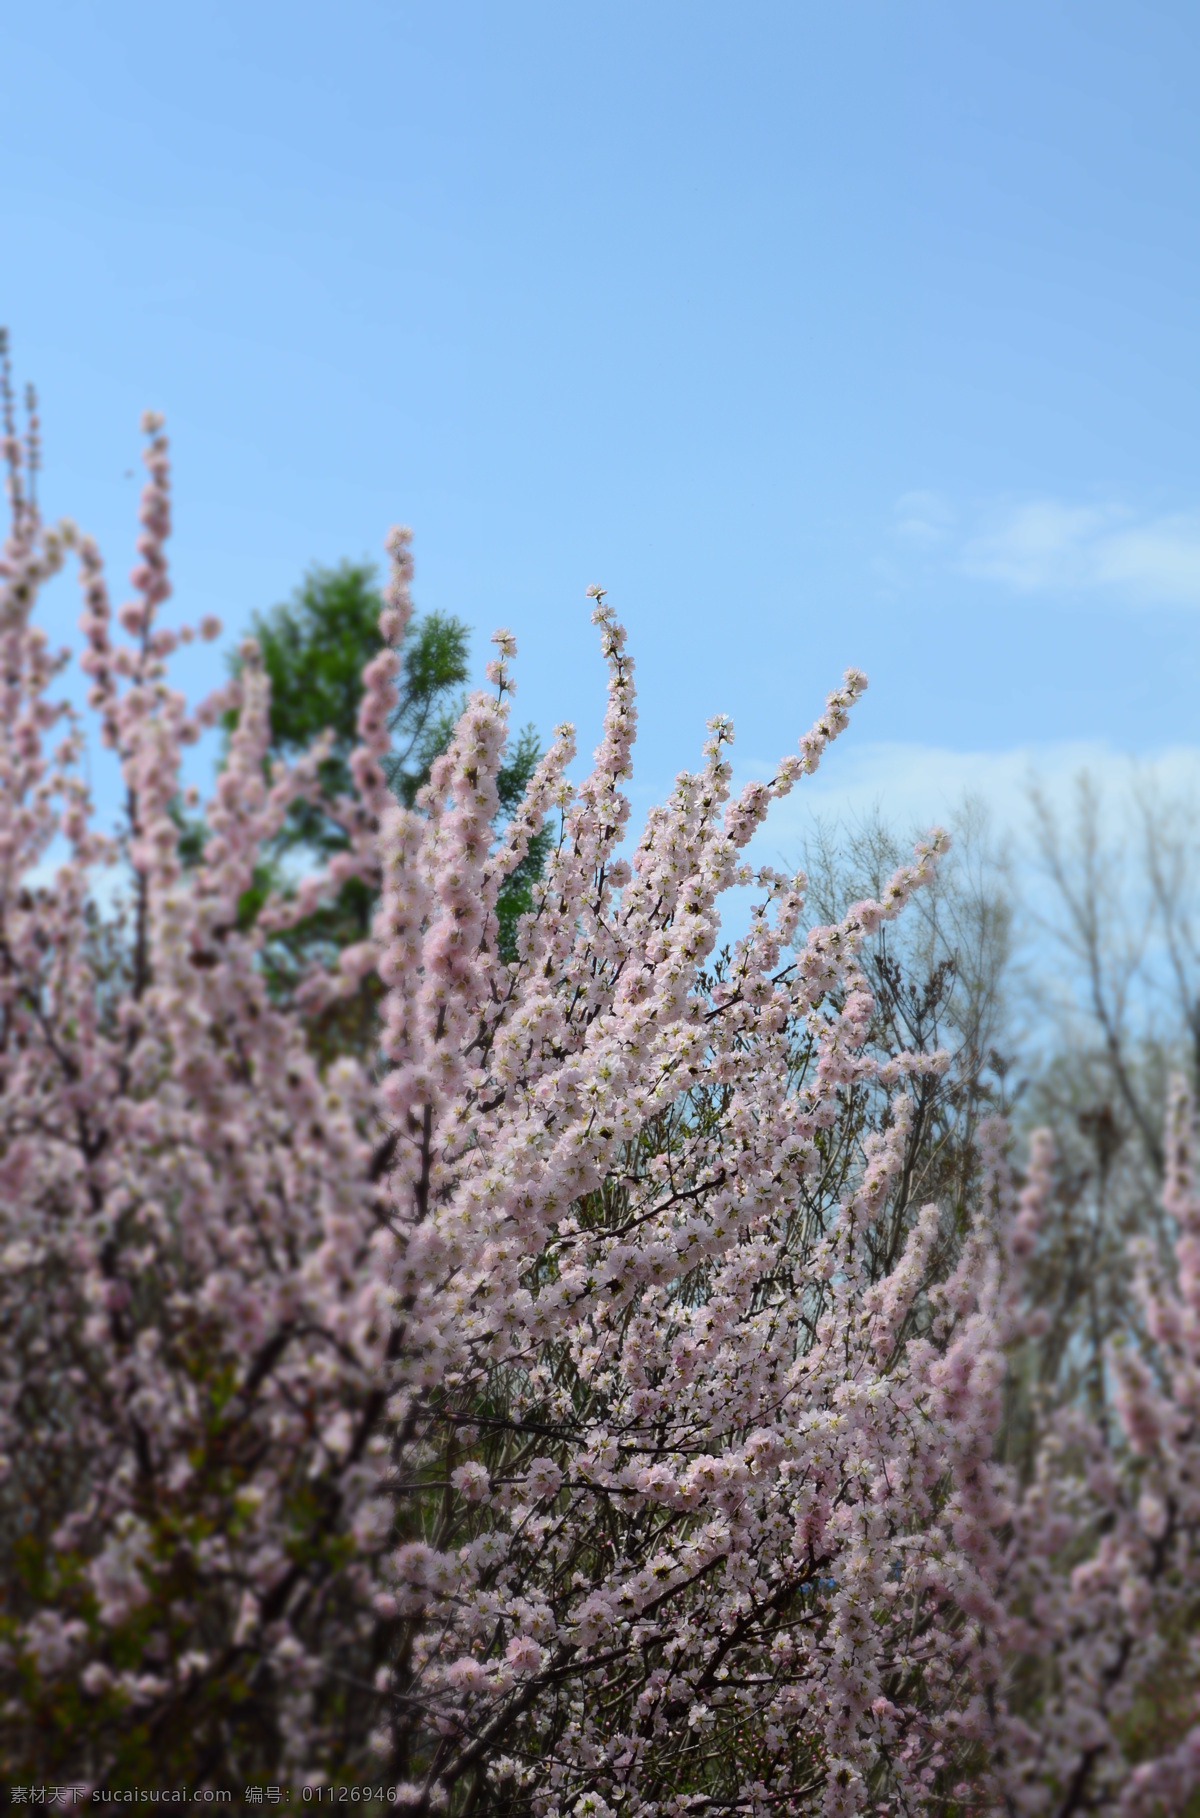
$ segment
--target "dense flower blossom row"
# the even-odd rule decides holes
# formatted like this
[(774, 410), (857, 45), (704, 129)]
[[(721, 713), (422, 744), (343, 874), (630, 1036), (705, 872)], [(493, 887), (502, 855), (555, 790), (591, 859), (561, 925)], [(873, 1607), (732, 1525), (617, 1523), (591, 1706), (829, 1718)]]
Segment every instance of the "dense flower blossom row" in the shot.
[[(965, 1236), (943, 1209), (913, 1206), (881, 1247), (884, 1217), (901, 1195), (914, 1082), (944, 1068), (943, 1055), (875, 1052), (862, 946), (937, 866), (943, 834), (835, 926), (804, 927), (804, 879), (747, 867), (743, 854), (773, 802), (815, 769), (866, 683), (853, 670), (773, 779), (732, 792), (727, 721), (634, 840), (627, 824), (635, 707), (624, 632), (593, 589), (609, 684), (603, 736), (587, 778), (572, 784), (573, 734), (560, 727), (502, 836), (494, 836), (515, 649), (508, 632), (414, 810), (396, 804), (383, 771), (411, 573), (408, 533), (393, 532), (382, 651), (367, 670), (352, 798), (334, 804), (351, 840), (326, 868), (246, 914), (257, 857), (297, 797), (315, 793), (321, 752), (267, 774), (267, 684), (249, 643), (236, 681), (193, 708), (168, 681), (167, 572), (170, 467), (162, 422), (150, 417), (134, 596), (113, 618), (98, 550), (70, 527), (43, 527), (22, 472), (32, 446), (6, 430), (13, 521), (0, 578), (0, 1504), (5, 1558), (0, 1663), (2, 1769), (109, 1789), (175, 1771), (213, 1786), (260, 1775), (397, 1783), (411, 1808), (588, 1814), (1180, 1812), (1200, 1772), (1200, 1727), (1134, 1767), (1121, 1746), (1130, 1704), (1180, 1652), (1195, 1606), (1200, 1505), (1200, 1221), (1189, 1105), (1176, 1107), (1168, 1208), (1180, 1231), (1177, 1281), (1144, 1260), (1147, 1347), (1116, 1358), (1113, 1433), (1061, 1418), (1027, 1487), (997, 1463), (1007, 1358), (1030, 1328), (1022, 1271), (1053, 1200), (1053, 1158), (1042, 1140), (1018, 1194), (998, 1124), (982, 1131), (977, 1216)], [(30, 617), (39, 588), (73, 550), (80, 564), (88, 698), (128, 789), (125, 827), (96, 832), (77, 725), (49, 693), (62, 664)], [(263, 953), (353, 874), (378, 892), (373, 936), (314, 967), (292, 999), (268, 988)], [(238, 709), (199, 864), (184, 867), (175, 815), (182, 749), (229, 707)], [(377, 1057), (317, 1064), (305, 1019), (374, 973), (383, 987)], [(496, 946), (496, 892), (547, 824), (557, 841), (511, 963)], [(718, 955), (721, 894), (752, 881), (762, 896), (744, 936)], [(97, 888), (120, 864), (131, 882), (122, 912), (101, 912)]]

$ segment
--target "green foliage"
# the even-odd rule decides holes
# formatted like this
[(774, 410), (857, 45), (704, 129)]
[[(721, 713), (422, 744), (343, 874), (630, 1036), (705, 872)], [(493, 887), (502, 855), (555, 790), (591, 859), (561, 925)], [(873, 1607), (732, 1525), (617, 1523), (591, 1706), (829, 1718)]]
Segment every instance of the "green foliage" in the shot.
[[(329, 803), (352, 793), (350, 758), (355, 746), (364, 667), (383, 647), (377, 623), (382, 605), (375, 569), (369, 563), (344, 561), (335, 567), (312, 566), (290, 598), (250, 622), (271, 687), (271, 759), (296, 760), (326, 730), (333, 732), (332, 746), (320, 774), (323, 798)], [(470, 628), (454, 616), (434, 612), (413, 618), (402, 647), (397, 706), (391, 721), (393, 748), (386, 766), (390, 788), (404, 805), (412, 808), (458, 718), (469, 673)], [(369, 932), (374, 909), (373, 895), (361, 882), (349, 881), (331, 904), (273, 943), (269, 961), (274, 988), (286, 992), (312, 960), (363, 939)], [(242, 923), (252, 921), (274, 882), (346, 849), (346, 835), (320, 802), (295, 804), (238, 910)], [(543, 868), (550, 836), (545, 832), (504, 886), (497, 905), (500, 951), (513, 959), (517, 922), (532, 903), (532, 890)], [(361, 1052), (371, 1038), (377, 986), (368, 979), (355, 999), (343, 1005), (313, 1034), (322, 1050)], [(542, 752), (536, 731), (529, 725), (516, 736), (498, 779), (502, 822), (516, 808)], [(197, 863), (203, 849), (205, 826), (176, 809), (184, 863)]]
[[(272, 755), (292, 759), (306, 751), (321, 732), (332, 729), (335, 743), (321, 779), (330, 798), (351, 791), (349, 758), (357, 739), (357, 715), (362, 696), (361, 670), (382, 646), (377, 624), (382, 605), (373, 566), (344, 562), (335, 568), (312, 567), (290, 600), (251, 620), (271, 686)], [(433, 612), (413, 620), (403, 646), (398, 705), (391, 724), (395, 744), (388, 778), (398, 798), (410, 807), (456, 722), (459, 692), (469, 677), (469, 628), (459, 619)], [(327, 854), (345, 842), (316, 807), (299, 808), (279, 838), (283, 852), (302, 845)]]

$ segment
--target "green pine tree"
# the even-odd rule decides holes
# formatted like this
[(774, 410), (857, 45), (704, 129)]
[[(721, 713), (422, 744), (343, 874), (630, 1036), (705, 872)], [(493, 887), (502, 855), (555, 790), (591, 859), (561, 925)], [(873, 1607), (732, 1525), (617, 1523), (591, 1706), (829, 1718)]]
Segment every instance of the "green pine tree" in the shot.
[[(320, 773), (326, 800), (352, 792), (349, 759), (356, 743), (363, 668), (382, 646), (377, 624), (382, 604), (373, 565), (344, 561), (336, 567), (312, 566), (290, 600), (251, 620), (271, 688), (271, 741), (267, 760), (298, 758), (327, 727), (335, 736)], [(414, 616), (402, 647), (387, 780), (399, 800), (411, 807), (454, 729), (469, 674), (469, 628), (457, 617), (433, 612)], [(332, 903), (272, 943), (268, 959), (273, 988), (285, 992), (311, 961), (366, 937), (374, 911), (374, 895), (360, 881), (349, 881)], [(295, 803), (239, 912), (246, 921), (256, 916), (272, 878), (299, 874), (308, 863), (324, 861), (347, 846), (346, 835), (319, 803)], [(497, 906), (500, 952), (512, 959), (518, 918), (528, 908), (547, 853), (549, 833), (543, 833), (502, 889)], [(542, 752), (534, 727), (526, 726), (515, 738), (498, 779), (501, 806), (497, 832), (520, 800)], [(347, 1044), (357, 1049), (370, 1040), (377, 986), (368, 983), (360, 999), (313, 1034), (330, 1055)], [(206, 833), (202, 821), (181, 818), (185, 861), (198, 859)]]

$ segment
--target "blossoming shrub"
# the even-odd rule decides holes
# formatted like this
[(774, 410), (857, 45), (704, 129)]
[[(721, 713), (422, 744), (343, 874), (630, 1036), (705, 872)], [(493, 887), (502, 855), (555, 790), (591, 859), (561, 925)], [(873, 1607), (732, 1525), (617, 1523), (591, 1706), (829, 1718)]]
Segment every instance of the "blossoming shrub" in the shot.
[[(1004, 1696), (994, 1699), (989, 1753), (995, 1809), (1062, 1814), (1105, 1812), (1128, 1818), (1193, 1818), (1200, 1809), (1200, 1247), (1200, 1184), (1197, 1179), (1194, 1102), (1177, 1081), (1168, 1118), (1164, 1208), (1175, 1234), (1174, 1255), (1162, 1256), (1147, 1240), (1135, 1247), (1135, 1296), (1141, 1311), (1140, 1329), (1108, 1353), (1112, 1405), (1106, 1422), (1096, 1424), (1074, 1405), (1048, 1410), (1032, 1482), (1012, 1496), (1009, 1538), (995, 1582), (1000, 1650), (1006, 1664)], [(1054, 1194), (1049, 1138), (1041, 1136), (1026, 1193), (1042, 1218), (1053, 1214)]]
[[(382, 769), (411, 572), (406, 532), (391, 536), (392, 573), (340, 816), (348, 841), (325, 868), (246, 915), (256, 860), (295, 800), (316, 788), (320, 753), (266, 775), (267, 690), (251, 644), (236, 682), (192, 711), (166, 675), (178, 634), (162, 627), (169, 478), (165, 437), (151, 418), (134, 598), (112, 620), (99, 553), (87, 538), (41, 526), (8, 431), (13, 526), (0, 577), (0, 1534), (0, 1761), (6, 1774), (115, 1789), (182, 1781), (237, 1791), (256, 1777), (390, 1787), (413, 1809), (605, 1813), (1045, 1810), (1075, 1741), (1059, 1725), (1036, 1758), (1006, 1701), (1028, 1566), (1055, 1551), (993, 1461), (1007, 1345), (1021, 1334), (1020, 1274), (1045, 1198), (1041, 1170), (1014, 1206), (997, 1125), (985, 1130), (978, 1222), (967, 1235), (911, 1198), (908, 1083), (944, 1066), (943, 1056), (875, 1052), (860, 951), (937, 864), (942, 835), (837, 925), (803, 929), (803, 880), (745, 868), (741, 855), (773, 802), (814, 769), (865, 683), (853, 670), (774, 778), (731, 795), (728, 723), (712, 721), (703, 764), (628, 838), (633, 678), (621, 627), (596, 595), (609, 687), (603, 737), (588, 777), (571, 784), (572, 733), (560, 727), (498, 845), (492, 836), (512, 685), (508, 634), (415, 809), (392, 799)], [(40, 586), (73, 547), (81, 564), (89, 699), (128, 786), (127, 826), (115, 839), (94, 830), (78, 727), (49, 694), (60, 664), (30, 617)], [(380, 896), (372, 937), (314, 966), (292, 997), (268, 987), (270, 944), (356, 876)], [(174, 807), (183, 747), (232, 705), (238, 718), (198, 867), (182, 866)], [(383, 986), (377, 1053), (317, 1064), (304, 1028), (372, 974)], [(496, 894), (546, 826), (556, 842), (511, 961), (497, 948)], [(763, 898), (743, 939), (716, 955), (721, 894), (756, 877)], [(131, 879), (123, 923), (95, 906), (115, 864)], [(1151, 1552), (1167, 1530), (1139, 1515)]]

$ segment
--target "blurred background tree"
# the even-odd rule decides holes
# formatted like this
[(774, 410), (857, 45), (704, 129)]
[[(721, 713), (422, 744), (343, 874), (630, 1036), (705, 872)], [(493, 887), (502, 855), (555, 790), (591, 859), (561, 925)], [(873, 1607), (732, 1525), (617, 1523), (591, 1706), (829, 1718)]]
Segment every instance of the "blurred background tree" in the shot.
[[(1162, 1207), (1163, 1128), (1170, 1077), (1181, 1071), (1200, 1091), (1200, 810), (1184, 789), (1173, 793), (1135, 775), (1127, 791), (1106, 793), (1084, 772), (1066, 804), (1032, 790), (1030, 827), (1002, 849), (980, 808), (967, 804), (949, 820), (954, 844), (931, 884), (915, 895), (903, 919), (879, 930), (863, 949), (863, 968), (875, 997), (879, 1047), (944, 1048), (951, 1058), (944, 1074), (912, 1083), (914, 1110), (902, 1187), (878, 1232), (883, 1270), (922, 1203), (933, 1200), (942, 1208), (943, 1247), (953, 1247), (964, 1228), (978, 1162), (974, 1138), (982, 1117), (1001, 1113), (1013, 1128), (1018, 1158), (1033, 1127), (1050, 1128), (1058, 1157), (1055, 1201), (1029, 1272), (1043, 1327), (1011, 1360), (1005, 1454), (1020, 1471), (1031, 1463), (1041, 1409), (1066, 1403), (1085, 1406), (1100, 1421), (1108, 1419), (1107, 1347), (1112, 1340), (1143, 1346), (1129, 1244), (1147, 1238), (1166, 1267), (1176, 1234)], [(912, 843), (878, 814), (852, 822), (817, 823), (799, 858), (809, 877), (809, 921), (833, 921), (858, 897), (873, 895)], [(848, 1154), (837, 1163), (844, 1176), (862, 1163)], [(853, 1122), (847, 1119), (839, 1140), (852, 1142)]]
[[(349, 760), (356, 743), (363, 668), (382, 647), (377, 621), (383, 604), (373, 564), (345, 560), (333, 567), (311, 566), (289, 600), (253, 617), (250, 625), (271, 684), (271, 760), (295, 761), (326, 728), (333, 732), (332, 745), (320, 771), (321, 801), (294, 804), (239, 911), (245, 920), (255, 917), (273, 881), (294, 876), (348, 848), (347, 836), (324, 805), (353, 792)], [(412, 618), (402, 647), (397, 706), (391, 722), (393, 746), (387, 766), (389, 784), (399, 801), (412, 808), (459, 716), (470, 671), (470, 627), (453, 615), (431, 612)], [(370, 932), (375, 894), (357, 879), (345, 882), (332, 902), (278, 937), (269, 950), (273, 989), (288, 992), (313, 961), (361, 940)], [(330, 1056), (348, 1046), (358, 1052), (371, 1041), (378, 982), (369, 978), (356, 996), (313, 1027), (314, 1041)], [(547, 829), (533, 841), (527, 857), (505, 882), (498, 899), (499, 945), (504, 958), (514, 957), (517, 921), (532, 902), (532, 888), (541, 873), (551, 836)], [(499, 777), (500, 811), (497, 832), (519, 801), (542, 752), (536, 730), (528, 725), (515, 735)], [(185, 826), (185, 859), (198, 861), (206, 834), (203, 820), (179, 816)], [(234, 652), (229, 665), (236, 674), (241, 660)], [(227, 734), (237, 720), (233, 713), (226, 720)]]

